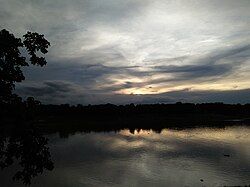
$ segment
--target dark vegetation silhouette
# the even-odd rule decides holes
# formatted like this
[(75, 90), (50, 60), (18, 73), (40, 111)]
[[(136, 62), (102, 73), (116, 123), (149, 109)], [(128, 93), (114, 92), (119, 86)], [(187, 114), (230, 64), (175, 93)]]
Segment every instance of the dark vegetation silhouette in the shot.
[(160, 132), (165, 128), (174, 128), (179, 129), (209, 126), (223, 128), (230, 125), (248, 125), (250, 122), (250, 104), (234, 104), (212, 103), (192, 104), (194, 103), (179, 103), (172, 104), (141, 104), (117, 105), (109, 104), (84, 106), (79, 104), (75, 106), (72, 106), (68, 104), (56, 105), (36, 105), (36, 120), (39, 128), (47, 133), (52, 133), (59, 132), (62, 138), (79, 131), (84, 132), (119, 131), (123, 129), (130, 129), (131, 132), (142, 129), (150, 129), (156, 132)]
[(4, 29), (0, 31), (0, 98), (0, 119), (2, 124), (13, 125), (18, 121), (19, 124), (35, 123), (47, 128), (55, 130), (57, 128), (71, 128), (82, 129), (86, 131), (102, 131), (117, 130), (127, 128), (133, 129), (140, 128), (154, 129), (159, 132), (162, 128), (171, 127), (185, 128), (189, 127), (213, 124), (214, 125), (222, 125), (224, 122), (229, 123), (233, 119), (245, 119), (241, 121), (247, 122), (250, 115), (250, 104), (242, 105), (240, 104), (232, 105), (220, 103), (205, 103), (201, 104), (185, 103), (167, 104), (137, 105), (133, 104), (116, 106), (112, 104), (94, 105), (82, 106), (84, 105), (70, 106), (69, 104), (55, 105), (43, 105), (32, 97), (28, 97), (24, 102), (22, 98), (13, 93), (15, 87), (15, 83), (25, 80), (21, 67), (32, 65), (43, 66), (47, 63), (44, 57), (39, 57), (38, 54), (46, 54), (50, 44), (41, 34), (28, 32), (23, 36), (23, 40), (15, 36)]
[[(46, 61), (44, 57), (39, 57), (36, 53), (40, 52), (44, 54), (48, 52), (47, 49), (51, 44), (45, 39), (43, 35), (36, 33), (27, 32), (23, 37), (23, 42), (20, 38), (16, 38), (13, 34), (4, 29), (0, 31), (0, 91), (1, 89), (0, 96), (0, 102), (10, 104), (17, 99), (20, 100), (17, 95), (13, 94), (13, 90), (15, 89), (15, 83), (23, 81), (25, 78), (21, 68), (25, 66), (29, 66), (29, 64), (40, 66), (46, 65)], [(21, 50), (25, 50), (25, 51), (29, 57), (29, 62), (25, 57), (21, 55)]]
[(0, 168), (3, 169), (8, 167), (12, 165), (15, 161), (19, 163), (20, 169), (13, 174), (13, 180), (17, 180), (22, 182), (26, 185), (31, 185), (31, 179), (39, 174), (42, 174), (44, 170), (53, 170), (54, 166), (51, 157), (47, 143), (48, 143), (48, 139), (41, 135), (41, 133), (34, 127), (29, 126), (26, 128), (22, 128), (24, 127), (18, 128), (18, 127), (11, 131), (6, 134), (0, 133)]
[(209, 103), (197, 104), (187, 103), (165, 104), (151, 104), (144, 105), (140, 104), (118, 105), (109, 104), (84, 106), (80, 105), (72, 106), (68, 104), (56, 105), (44, 105), (30, 96), (25, 100), (13, 93), (15, 89), (15, 83), (23, 81), (25, 77), (22, 71), (22, 67), (32, 65), (43, 66), (47, 63), (44, 57), (37, 56), (40, 54), (46, 54), (50, 44), (41, 34), (28, 32), (23, 37), (23, 41), (4, 29), (0, 31), (0, 167), (3, 169), (17, 162), (21, 169), (15, 173), (13, 179), (22, 181), (26, 185), (31, 183), (32, 178), (43, 173), (44, 170), (52, 170), (54, 166), (51, 157), (47, 144), (49, 140), (41, 134), (58, 132), (61, 137), (67, 137), (71, 134), (81, 131), (82, 132), (119, 131), (123, 129), (129, 129), (132, 134), (135, 130), (146, 129), (151, 129), (156, 132), (160, 132), (165, 128), (187, 128), (199, 126), (211, 126), (222, 127), (232, 124), (248, 124), (250, 113), (250, 104), (241, 105), (241, 104), (232, 105), (220, 103)]
[[(52, 170), (54, 166), (50, 154), (48, 146), (47, 148), (48, 139), (42, 136), (42, 135), (36, 128), (32, 126), (35, 112), (36, 112), (36, 106), (40, 105), (41, 103), (30, 96), (26, 101), (23, 101), (21, 97), (13, 93), (15, 87), (15, 83), (23, 81), (25, 78), (21, 68), (30, 65), (44, 66), (46, 62), (45, 58), (37, 55), (39, 53), (45, 54), (50, 44), (44, 37), (44, 36), (37, 33), (27, 32), (23, 37), (24, 39), (17, 38), (6, 30), (4, 29), (0, 31), (0, 168), (3, 169), (17, 162), (21, 169), (15, 173), (13, 179), (22, 181), (26, 185), (31, 184), (31, 179), (39, 174), (42, 174), (44, 170)], [(28, 55), (30, 60), (26, 60)]]
[[(17, 122), (38, 124), (40, 130), (49, 131), (75, 131), (80, 130), (85, 132), (94, 131), (103, 131), (118, 130), (126, 128), (133, 130), (142, 128), (147, 129), (152, 129), (159, 133), (164, 128), (174, 127), (175, 128), (183, 128), (206, 125), (222, 126), (232, 123), (248, 123), (250, 114), (250, 104), (242, 105), (240, 104), (232, 105), (220, 103), (205, 103), (201, 104), (185, 103), (167, 104), (137, 105), (133, 104), (116, 106), (112, 104), (94, 105), (82, 106), (84, 105), (70, 106), (69, 104), (55, 105), (43, 105), (32, 97), (28, 97), (25, 102), (13, 92), (15, 88), (15, 83), (23, 81), (25, 78), (21, 68), (30, 64), (41, 66), (45, 66), (46, 62), (45, 57), (39, 57), (37, 53), (46, 54), (50, 43), (45, 39), (43, 35), (36, 33), (27, 32), (23, 37), (24, 39), (17, 38), (6, 30), (0, 31), (0, 86), (1, 90), (0, 95), (0, 121), (9, 126)], [(26, 57), (22, 56), (21, 49), (27, 52)], [(237, 121), (232, 119), (242, 119)], [(29, 55), (29, 60), (26, 59)]]
[(39, 34), (35, 32), (27, 32), (23, 37), (23, 41), (21, 38), (17, 38), (7, 30), (4, 29), (0, 31), (0, 96), (0, 122), (5, 123), (10, 119), (18, 121), (27, 121), (27, 118), (30, 118), (33, 111), (34, 105), (39, 105), (40, 103), (31, 97), (24, 101), (17, 95), (13, 93), (15, 87), (15, 83), (23, 81), (25, 77), (22, 71), (22, 67), (29, 66), (30, 64), (39, 66), (43, 66), (47, 63), (44, 57), (37, 56), (40, 54), (45, 54), (48, 52), (47, 50), (50, 44), (44, 37), (44, 35)]

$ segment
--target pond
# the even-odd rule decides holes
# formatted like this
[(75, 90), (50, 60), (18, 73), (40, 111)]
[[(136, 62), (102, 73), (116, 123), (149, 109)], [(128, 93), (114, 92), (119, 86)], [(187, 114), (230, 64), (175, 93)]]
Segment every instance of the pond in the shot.
[[(85, 187), (134, 186), (146, 186), (150, 187), (155, 186), (219, 186), (250, 185), (250, 127), (244, 126), (233, 126), (222, 128), (196, 128), (180, 130), (168, 129), (164, 129), (159, 133), (149, 130), (122, 130), (118, 132), (81, 133), (81, 132), (66, 136), (61, 136), (57, 133), (45, 135), (49, 140), (47, 146), (49, 149), (54, 168), (50, 171), (46, 169), (39, 173), (31, 179), (31, 186), (42, 186), (53, 187), (57, 186), (70, 187), (87, 186)], [(13, 174), (23, 167), (16, 162), (0, 171), (0, 187), (23, 186), (22, 180), (12, 180)]]

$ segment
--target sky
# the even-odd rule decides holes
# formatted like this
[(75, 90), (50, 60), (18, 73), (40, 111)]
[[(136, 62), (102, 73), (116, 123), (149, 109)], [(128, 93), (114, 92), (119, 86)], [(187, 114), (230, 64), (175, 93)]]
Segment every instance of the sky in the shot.
[(24, 69), (26, 80), (16, 85), (16, 92), (23, 97), (32, 96), (45, 103), (95, 104), (110, 103), (118, 104), (135, 103), (146, 103), (205, 102), (245, 103), (250, 102), (250, 0), (244, 0), (146, 0), (12, 0), (0, 0), (0, 29), (6, 29), (20, 37), (28, 31), (41, 33), (52, 44), (46, 57), (48, 64), (44, 67), (29, 67)]

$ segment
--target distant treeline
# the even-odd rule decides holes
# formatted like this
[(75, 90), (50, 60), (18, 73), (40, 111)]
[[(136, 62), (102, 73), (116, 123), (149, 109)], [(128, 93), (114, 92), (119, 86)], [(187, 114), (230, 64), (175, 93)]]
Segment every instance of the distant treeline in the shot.
[(203, 103), (199, 104), (189, 103), (184, 103), (178, 102), (174, 104), (138, 104), (118, 105), (110, 104), (90, 105), (84, 106), (80, 104), (76, 105), (63, 104), (59, 105), (44, 105), (39, 102), (32, 99), (30, 99), (26, 102), (16, 102), (11, 105), (9, 104), (4, 105), (3, 103), (0, 107), (1, 115), (7, 116), (10, 115), (24, 115), (29, 117), (44, 116), (84, 116), (88, 117), (93, 116), (111, 116), (109, 117), (123, 116), (153, 115), (165, 116), (174, 115), (180, 116), (185, 115), (199, 114), (202, 115), (211, 114), (229, 116), (250, 117), (250, 104), (235, 104), (213, 103)]
[(250, 104), (243, 104), (245, 105), (237, 104), (210, 103), (195, 104), (191, 103), (183, 103), (179, 102), (174, 104), (139, 104), (117, 105), (110, 104), (92, 105), (84, 106), (79, 104), (71, 106), (69, 104), (55, 105), (39, 105), (37, 109), (38, 109), (39, 113), (43, 115), (71, 115), (75, 116), (88, 115), (86, 116), (93, 115), (105, 115), (103, 116), (109, 115), (114, 116), (118, 115), (125, 116), (130, 115), (128, 116), (145, 115), (143, 114), (152, 115), (174, 115), (197, 114), (209, 114), (226, 115), (241, 116), (245, 116), (250, 115)]
[(85, 132), (96, 131), (94, 132), (107, 131), (118, 131), (122, 129), (130, 129), (132, 133), (136, 129), (151, 129), (158, 132), (165, 128), (188, 128), (206, 126), (224, 127), (230, 125), (250, 125), (250, 104), (237, 104), (207, 103), (198, 104), (188, 103), (162, 104), (141, 104), (115, 105), (111, 104), (93, 105), (89, 105), (85, 106), (81, 105), (71, 105), (67, 104), (57, 105), (44, 105), (37, 101), (31, 98), (24, 102), (15, 102), (12, 104), (1, 104), (1, 118), (4, 119), (4, 124), (18, 124), (22, 121), (26, 124), (35, 124), (44, 131), (49, 132), (58, 132), (63, 136), (80, 131)]

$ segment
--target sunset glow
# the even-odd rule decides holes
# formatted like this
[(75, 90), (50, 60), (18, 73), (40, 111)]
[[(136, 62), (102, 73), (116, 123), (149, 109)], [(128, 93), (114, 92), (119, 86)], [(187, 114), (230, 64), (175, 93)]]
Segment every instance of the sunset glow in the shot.
[[(229, 0), (224, 1), (196, 0), (187, 1), (181, 0), (176, 1), (168, 0), (151, 1), (147, 0), (136, 0), (118, 1), (114, 0), (102, 1), (97, 0), (87, 1), (70, 1), (62, 0), (59, 4), (57, 0), (47, 1), (30, 1), (26, 4), (16, 0), (2, 1), (0, 10), (12, 16), (1, 17), (1, 26), (18, 34), (27, 30), (38, 31), (44, 34), (52, 44), (46, 57), (49, 63), (44, 70), (33, 68), (25, 72), (27, 77), (25, 82), (17, 86), (17, 94), (28, 96), (35, 96), (45, 103), (58, 103), (65, 102), (74, 103), (95, 104), (108, 102), (120, 104), (133, 102), (140, 103), (136, 95), (146, 98), (150, 94), (150, 102), (154, 102), (160, 99), (165, 99), (171, 102), (183, 101), (192, 102), (198, 102), (215, 101), (213, 94), (216, 94), (221, 101), (230, 103), (239, 102), (250, 102), (250, 91), (250, 46), (249, 42), (250, 38), (249, 24), (250, 10), (250, 4), (248, 0), (233, 1)], [(63, 100), (56, 100), (43, 90), (51, 90), (51, 84), (61, 87), (66, 84), (69, 89), (61, 93), (54, 93), (64, 96)], [(240, 96), (234, 100), (229, 98), (236, 94)], [(175, 97), (173, 93), (178, 93)]]

